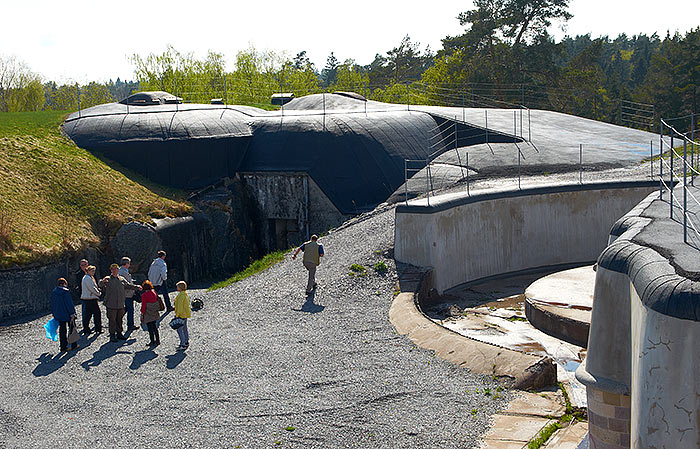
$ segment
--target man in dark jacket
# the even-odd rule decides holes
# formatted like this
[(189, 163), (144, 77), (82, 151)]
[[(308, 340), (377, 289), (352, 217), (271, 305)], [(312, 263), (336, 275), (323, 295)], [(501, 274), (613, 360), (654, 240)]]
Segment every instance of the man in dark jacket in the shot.
[(141, 287), (128, 281), (123, 277), (119, 275), (119, 265), (113, 263), (110, 267), (111, 275), (103, 279), (99, 282), (99, 286), (105, 293), (104, 304), (107, 309), (107, 314), (109, 326), (110, 341), (115, 342), (118, 340), (127, 340), (123, 333), (123, 318), (125, 314), (125, 308), (126, 290), (141, 290)]
[[(74, 326), (76, 313), (70, 291), (67, 286), (67, 281), (63, 278), (59, 278), (57, 282), (57, 287), (52, 291), (50, 299), (52, 316), (59, 322), (59, 333), (60, 351), (65, 353), (68, 349), (67, 333), (70, 323), (70, 327)], [(76, 349), (78, 346), (77, 342), (72, 344), (71, 349)]]

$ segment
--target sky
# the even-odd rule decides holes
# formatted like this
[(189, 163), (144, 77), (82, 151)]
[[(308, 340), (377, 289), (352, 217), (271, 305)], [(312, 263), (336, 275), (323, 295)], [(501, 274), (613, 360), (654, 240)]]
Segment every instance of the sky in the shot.
[[(236, 1), (122, 0), (116, 2), (73, 0), (61, 2), (42, 0), (9, 1), (3, 8), (4, 22), (0, 30), (0, 56), (15, 56), (45, 80), (53, 80), (59, 83), (134, 79), (134, 72), (129, 57), (134, 54), (162, 53), (169, 44), (182, 53), (192, 52), (198, 58), (204, 57), (209, 50), (224, 54), (230, 69), (237, 52), (252, 46), (259, 50), (272, 50), (292, 57), (304, 49), (320, 71), (332, 50), (340, 62), (352, 57), (360, 65), (370, 64), (377, 53), (385, 53), (398, 45), (406, 34), (423, 49), (428, 45), (435, 51), (441, 48), (441, 38), (464, 32), (456, 18), (459, 12), (473, 8), (470, 0), (443, 0), (412, 5), (408, 2), (389, 0), (379, 1), (355, 0), (351, 2), (315, 1), (296, 2), (273, 0), (245, 2)], [(559, 41), (563, 36), (591, 33), (592, 37), (656, 33), (663, 38), (667, 31), (684, 33), (700, 25), (700, 0), (667, 0), (663, 2), (642, 0), (570, 0), (569, 11), (575, 16), (568, 22), (566, 31), (555, 25), (549, 30)]]

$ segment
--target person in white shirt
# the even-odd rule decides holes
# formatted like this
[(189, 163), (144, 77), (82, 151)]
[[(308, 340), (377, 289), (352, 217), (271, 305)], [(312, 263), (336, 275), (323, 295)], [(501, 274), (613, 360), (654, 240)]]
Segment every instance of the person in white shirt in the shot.
[(166, 313), (174, 310), (171, 303), (167, 286), (167, 266), (165, 262), (166, 252), (160, 249), (157, 254), (158, 258), (154, 259), (149, 268), (148, 275), (148, 279), (153, 284), (155, 292), (162, 295), (166, 306)]
[(98, 304), (98, 300), (101, 294), (94, 276), (96, 270), (95, 266), (91, 265), (87, 267), (87, 272), (83, 277), (81, 283), (81, 299), (85, 305), (85, 313), (82, 318), (83, 326), (83, 334), (88, 335), (91, 331), (89, 324), (92, 317), (94, 326), (93, 331), (97, 334), (102, 333), (102, 328), (101, 311)]

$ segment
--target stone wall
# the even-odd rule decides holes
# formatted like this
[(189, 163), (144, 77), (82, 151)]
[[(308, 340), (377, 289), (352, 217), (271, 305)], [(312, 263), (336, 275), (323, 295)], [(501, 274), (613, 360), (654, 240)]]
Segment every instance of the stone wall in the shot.
[(76, 301), (77, 297), (75, 288), (83, 277), (76, 275), (80, 259), (85, 258), (97, 267), (97, 274), (106, 274), (108, 270), (108, 258), (95, 249), (91, 249), (86, 251), (52, 264), (30, 267), (8, 269), (0, 271), (0, 321), (4, 322), (19, 317), (46, 313), (50, 308), (49, 300), (51, 291), (55, 288), (59, 277), (66, 278)]

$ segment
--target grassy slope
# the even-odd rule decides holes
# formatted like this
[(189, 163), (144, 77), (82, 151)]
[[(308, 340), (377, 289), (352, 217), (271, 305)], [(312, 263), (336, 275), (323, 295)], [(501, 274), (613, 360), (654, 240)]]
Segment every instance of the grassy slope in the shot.
[(159, 195), (164, 192), (150, 185), (152, 191), (105, 164), (85, 150), (79, 148), (61, 134), (60, 127), (66, 113), (51, 111), (21, 113), (0, 113), (0, 267), (57, 259), (64, 250), (75, 250), (90, 244), (97, 244), (100, 238), (115, 231), (118, 226), (130, 217), (147, 221), (149, 217), (176, 216), (189, 212), (190, 206), (178, 200), (178, 195), (171, 193), (169, 199)]

